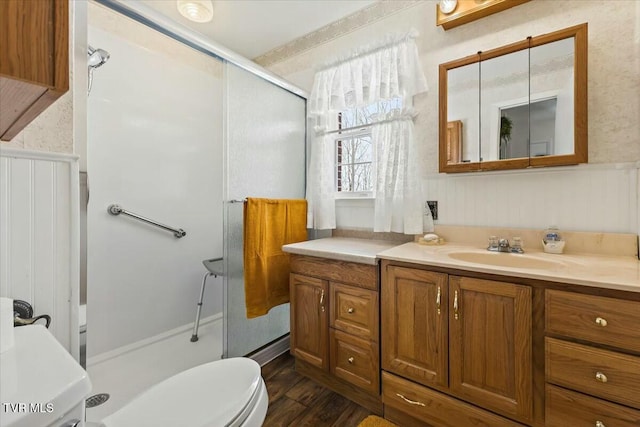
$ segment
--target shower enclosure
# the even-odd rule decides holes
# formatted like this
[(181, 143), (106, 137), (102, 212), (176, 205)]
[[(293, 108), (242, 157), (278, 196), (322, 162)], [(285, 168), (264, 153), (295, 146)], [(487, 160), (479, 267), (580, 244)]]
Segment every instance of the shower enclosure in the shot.
[[(225, 276), (207, 281), (203, 310), (203, 319), (223, 319), (223, 356), (244, 356), (289, 332), (289, 304), (272, 309), (268, 315), (248, 321), (245, 315), (242, 242), (243, 204), (230, 202), (251, 197), (280, 198), (303, 198), (305, 185), (305, 92), (279, 80), (254, 64), (202, 38), (138, 2), (99, 1), (89, 4), (89, 43), (89, 55), (108, 52), (111, 58), (99, 61), (100, 71), (95, 73), (89, 98), (88, 171), (91, 194), (88, 211), (87, 350), (89, 364), (112, 357), (184, 332), (184, 349), (207, 345), (206, 339), (192, 344), (189, 339), (204, 270), (202, 260), (223, 256)], [(121, 215), (111, 216), (106, 209), (112, 204), (187, 232), (179, 239), (166, 231)], [(210, 348), (210, 361), (221, 357)]]

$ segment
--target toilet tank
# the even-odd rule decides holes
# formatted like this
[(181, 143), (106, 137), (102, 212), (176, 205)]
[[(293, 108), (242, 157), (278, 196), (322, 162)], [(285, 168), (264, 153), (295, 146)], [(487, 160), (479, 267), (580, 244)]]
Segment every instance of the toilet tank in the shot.
[(0, 398), (1, 406), (0, 427), (52, 427), (65, 426), (71, 420), (83, 420), (84, 402), (91, 390), (91, 384), (86, 372), (43, 325), (30, 325), (14, 328), (14, 346), (0, 354)]

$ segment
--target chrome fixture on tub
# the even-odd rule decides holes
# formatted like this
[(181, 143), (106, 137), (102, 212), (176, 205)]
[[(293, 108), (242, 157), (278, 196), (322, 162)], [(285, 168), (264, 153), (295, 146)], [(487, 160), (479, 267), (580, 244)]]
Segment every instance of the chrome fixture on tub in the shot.
[(510, 244), (508, 239), (502, 238), (499, 239), (495, 236), (489, 236), (489, 244), (487, 248), (488, 251), (497, 252), (514, 253), (523, 254), (522, 241), (520, 237), (514, 237)]

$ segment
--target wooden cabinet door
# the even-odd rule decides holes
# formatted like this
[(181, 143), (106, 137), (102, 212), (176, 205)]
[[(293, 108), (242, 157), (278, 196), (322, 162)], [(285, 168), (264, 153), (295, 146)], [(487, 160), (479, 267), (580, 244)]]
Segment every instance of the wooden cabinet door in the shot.
[(525, 286), (464, 277), (449, 276), (450, 382), (450, 389), (461, 398), (521, 421), (530, 421), (532, 417), (532, 345), (531, 341), (532, 327), (531, 289)]
[(312, 365), (325, 370), (329, 368), (328, 359), (329, 350), (328, 331), (328, 306), (329, 294), (327, 281), (293, 273), (290, 276), (290, 291), (291, 299), (290, 310), (291, 322), (290, 326), (291, 332), (291, 348), (294, 356)]
[(446, 274), (388, 265), (383, 273), (382, 288), (382, 316), (381, 320), (382, 334), (382, 365), (384, 369), (426, 385), (447, 387), (448, 377), (447, 278)]

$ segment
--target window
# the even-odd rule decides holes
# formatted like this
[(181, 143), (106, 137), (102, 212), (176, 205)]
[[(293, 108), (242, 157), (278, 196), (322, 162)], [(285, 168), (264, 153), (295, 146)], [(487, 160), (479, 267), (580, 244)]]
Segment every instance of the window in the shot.
[(347, 109), (337, 113), (337, 131), (335, 139), (336, 179), (336, 191), (343, 196), (352, 196), (369, 197), (373, 196), (374, 184), (374, 178), (372, 174), (375, 150), (372, 143), (371, 126), (402, 110), (402, 98), (393, 98), (389, 100), (381, 100), (362, 108)]
[(372, 160), (373, 160), (371, 136), (369, 129), (365, 129), (358, 134), (346, 136), (340, 135), (336, 138), (336, 190), (339, 192), (359, 193), (364, 192), (372, 192), (373, 186), (371, 172)]

